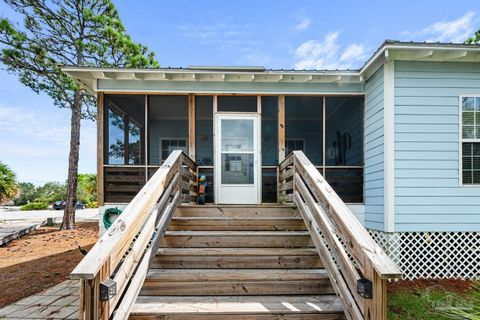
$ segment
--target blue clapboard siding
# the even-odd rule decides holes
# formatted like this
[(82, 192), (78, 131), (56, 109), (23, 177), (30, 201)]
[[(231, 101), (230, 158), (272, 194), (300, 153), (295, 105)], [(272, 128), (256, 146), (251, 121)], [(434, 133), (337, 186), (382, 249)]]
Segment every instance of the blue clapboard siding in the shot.
[(384, 230), (384, 94), (383, 67), (366, 80), (365, 89), (364, 142), (364, 166), (365, 214), (364, 213), (365, 226), (369, 228), (380, 230)]
[(458, 103), (459, 95), (468, 94), (480, 94), (480, 63), (417, 62), (395, 61), (395, 231), (480, 231), (480, 187), (463, 187), (459, 185), (460, 166), (459, 161), (459, 108)]

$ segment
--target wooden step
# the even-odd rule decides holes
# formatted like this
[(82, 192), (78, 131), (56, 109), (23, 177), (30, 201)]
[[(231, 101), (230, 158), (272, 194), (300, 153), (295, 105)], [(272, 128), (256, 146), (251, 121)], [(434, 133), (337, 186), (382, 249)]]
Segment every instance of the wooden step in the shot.
[(276, 269), (150, 269), (140, 294), (145, 295), (255, 295), (318, 294), (332, 294), (333, 290), (325, 270), (321, 269), (292, 269), (288, 270)]
[(260, 206), (254, 205), (249, 206), (247, 205), (233, 205), (227, 206), (208, 205), (204, 206), (180, 206), (176, 209), (175, 216), (178, 217), (223, 217), (227, 216), (238, 217), (300, 217), (298, 212), (293, 206), (267, 205)]
[(282, 231), (293, 230), (302, 231), (307, 230), (302, 218), (300, 217), (248, 217), (239, 216), (211, 217), (178, 217), (173, 217), (168, 230), (203, 230), (207, 231), (226, 230), (269, 231)]
[(232, 248), (251, 247), (265, 248), (280, 247), (290, 248), (295, 247), (312, 247), (312, 241), (307, 231), (167, 231), (161, 243), (161, 247), (228, 247)]
[(343, 313), (341, 302), (335, 295), (303, 295), (291, 296), (204, 296), (200, 297), (188, 296), (167, 297), (163, 296), (139, 296), (132, 309), (129, 319), (153, 319), (186, 320), (190, 319), (203, 320), (209, 319), (214, 320), (222, 320), (227, 319), (232, 320), (261, 319), (259, 320), (286, 319), (345, 319)]
[(315, 249), (291, 248), (161, 248), (151, 263), (150, 268), (178, 269), (195, 268), (215, 269), (220, 268), (265, 268), (269, 269), (278, 268), (322, 268), (322, 263)]

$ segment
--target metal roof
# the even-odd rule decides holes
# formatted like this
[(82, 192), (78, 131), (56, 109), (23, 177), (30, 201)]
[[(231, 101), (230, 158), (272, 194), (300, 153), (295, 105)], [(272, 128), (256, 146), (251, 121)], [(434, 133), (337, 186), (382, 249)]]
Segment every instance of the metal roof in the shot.
[(96, 81), (104, 79), (117, 80), (141, 80), (172, 81), (227, 81), (240, 82), (244, 81), (261, 82), (306, 82), (343, 83), (362, 83), (386, 61), (392, 60), (480, 62), (480, 44), (447, 43), (433, 42), (409, 42), (393, 40), (385, 40), (382, 44), (360, 69), (352, 70), (322, 70), (268, 69), (262, 66), (190, 66), (186, 68), (175, 68), (169, 67), (165, 68), (105, 68), (70, 66), (63, 66), (61, 69), (93, 93), (96, 89)]

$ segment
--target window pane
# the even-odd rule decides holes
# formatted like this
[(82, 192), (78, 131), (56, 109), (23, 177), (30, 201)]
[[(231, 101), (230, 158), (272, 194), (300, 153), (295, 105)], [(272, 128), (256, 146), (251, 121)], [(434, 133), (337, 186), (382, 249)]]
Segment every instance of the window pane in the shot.
[(326, 147), (325, 153), (326, 165), (334, 166), (353, 165), (362, 165), (363, 142), (362, 131), (363, 98), (359, 97), (328, 97), (326, 100), (326, 119), (325, 123), (326, 137)]
[(472, 184), (473, 181), (472, 172), (471, 170), (464, 170), (463, 172), (463, 176), (462, 178), (463, 184)]
[(474, 170), (473, 173), (473, 184), (480, 184), (480, 170)]
[(257, 112), (257, 96), (218, 96), (217, 101), (217, 111), (226, 112)]
[(137, 165), (144, 164), (144, 140), (145, 118), (144, 112), (145, 108), (145, 96), (141, 95), (107, 95), (105, 98), (106, 124), (105, 129), (105, 164), (124, 164)]
[[(480, 111), (480, 97), (478, 97), (476, 98), (475, 107), (475, 111)], [(478, 117), (478, 114), (477, 115)]]
[(213, 97), (209, 96), (196, 96), (196, 106), (195, 104), (196, 114), (196, 161), (198, 165), (213, 165)]
[(474, 98), (468, 97), (466, 97), (462, 99), (462, 110), (465, 111), (473, 111), (474, 109)]
[(278, 101), (277, 97), (273, 97), (263, 96), (262, 99), (262, 117), (261, 121), (262, 133), (262, 165), (278, 165)]
[(254, 184), (254, 154), (222, 154), (222, 165), (221, 170), (222, 177), (221, 184)]
[(467, 139), (471, 139), (474, 138), (474, 127), (472, 126), (463, 126), (462, 130), (463, 134), (462, 133), (463, 138)]
[(463, 184), (480, 184), (480, 143), (462, 143), (462, 167), (463, 169), (462, 174)]
[[(323, 139), (322, 135), (323, 129), (323, 112), (322, 108), (323, 102), (323, 97), (292, 96), (287, 96), (285, 103), (285, 112), (286, 122), (285, 127), (286, 141), (295, 141), (291, 146), (297, 148), (303, 144), (303, 150), (312, 163), (316, 165), (321, 165), (323, 160), (322, 147)], [(287, 153), (294, 150), (288, 149)]]
[(462, 120), (463, 125), (474, 125), (474, 112), (464, 112), (463, 111), (462, 116), (463, 122)]
[(188, 96), (148, 96), (148, 140), (149, 146), (148, 150), (149, 156), (149, 164), (157, 165), (162, 163), (169, 155), (174, 150), (179, 149), (188, 153)]
[(269, 169), (271, 168), (263, 168), (262, 171), (262, 203), (277, 203), (277, 173), (275, 168)]
[(254, 120), (221, 119), (221, 151), (244, 151), (253, 152), (253, 140), (254, 132), (253, 130)]

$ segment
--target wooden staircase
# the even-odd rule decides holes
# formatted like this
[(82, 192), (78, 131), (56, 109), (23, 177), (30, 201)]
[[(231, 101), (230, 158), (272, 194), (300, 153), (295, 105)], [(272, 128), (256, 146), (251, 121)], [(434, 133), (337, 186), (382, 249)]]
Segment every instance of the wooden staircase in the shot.
[(287, 201), (289, 205), (253, 206), (198, 206), (181, 204), (195, 203), (196, 197), (197, 165), (188, 156), (176, 149), (166, 160), (72, 272), (70, 277), (80, 280), (79, 320), (166, 319), (269, 319), (337, 319), (374, 320), (387, 318), (387, 280), (403, 277), (400, 270), (378, 245), (314, 166), (301, 151), (295, 151), (279, 164), (278, 198)]
[(151, 261), (143, 286), (130, 314), (130, 319), (316, 319), (344, 319), (344, 314), (340, 299), (336, 296), (327, 274), (312, 243), (310, 236), (298, 211), (292, 207), (266, 206), (259, 207), (245, 206), (180, 206), (176, 211), (155, 256)]

